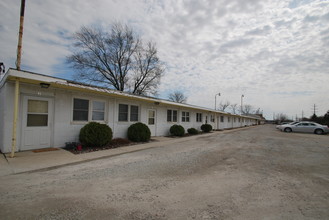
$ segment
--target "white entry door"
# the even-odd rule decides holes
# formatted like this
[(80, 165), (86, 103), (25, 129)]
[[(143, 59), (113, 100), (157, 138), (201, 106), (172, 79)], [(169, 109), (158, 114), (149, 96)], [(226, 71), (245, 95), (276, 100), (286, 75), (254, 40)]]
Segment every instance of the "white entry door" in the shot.
[(156, 136), (156, 110), (152, 109), (149, 109), (148, 112), (148, 126), (151, 132), (151, 136)]
[(23, 96), (23, 105), (22, 135), (21, 146), (20, 150), (27, 150), (44, 148), (51, 147), (51, 142), (53, 121), (53, 99), (49, 98), (36, 97), (30, 96)]

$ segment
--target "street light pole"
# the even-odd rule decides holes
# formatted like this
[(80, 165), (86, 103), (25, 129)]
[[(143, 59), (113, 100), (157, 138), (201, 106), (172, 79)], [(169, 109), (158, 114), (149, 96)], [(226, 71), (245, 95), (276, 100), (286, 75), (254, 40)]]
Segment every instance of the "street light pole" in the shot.
[(243, 99), (244, 95), (242, 93), (241, 98), (241, 113), (240, 113), (242, 116), (243, 110), (242, 112), (243, 108)]
[(217, 94), (215, 96), (215, 111), (216, 109), (216, 97), (217, 95), (220, 96), (222, 94), (219, 93)]

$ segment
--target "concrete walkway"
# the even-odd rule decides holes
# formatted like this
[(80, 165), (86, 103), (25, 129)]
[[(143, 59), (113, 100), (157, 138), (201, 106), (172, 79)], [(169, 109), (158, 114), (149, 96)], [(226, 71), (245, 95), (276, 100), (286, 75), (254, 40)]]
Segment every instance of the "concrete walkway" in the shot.
[(180, 138), (166, 137), (152, 137), (152, 142), (147, 143), (143, 144), (139, 144), (117, 148), (80, 154), (74, 154), (70, 152), (60, 148), (58, 150), (52, 151), (40, 152), (36, 153), (32, 151), (24, 151), (15, 153), (15, 158), (10, 158), (9, 153), (0, 155), (0, 176), (3, 176), (28, 172), (33, 172), (46, 170), (58, 168), (64, 166), (77, 164), (94, 160), (107, 158), (119, 155), (143, 150), (156, 147), (162, 147), (166, 145), (172, 144), (201, 137), (205, 137), (221, 133), (225, 133), (247, 128), (239, 128), (233, 130), (217, 131), (207, 134), (198, 135)]

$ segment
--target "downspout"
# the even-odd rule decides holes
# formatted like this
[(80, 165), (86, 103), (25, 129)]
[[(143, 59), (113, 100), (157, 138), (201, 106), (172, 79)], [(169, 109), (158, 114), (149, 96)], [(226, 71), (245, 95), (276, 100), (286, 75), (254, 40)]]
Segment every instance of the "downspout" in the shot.
[(12, 142), (11, 153), (10, 157), (13, 158), (15, 153), (17, 140), (17, 121), (18, 117), (19, 99), (19, 89), (20, 83), (19, 85), (19, 80), (20, 79), (16, 78), (15, 83), (15, 90), (14, 107), (14, 116), (13, 123), (12, 138)]

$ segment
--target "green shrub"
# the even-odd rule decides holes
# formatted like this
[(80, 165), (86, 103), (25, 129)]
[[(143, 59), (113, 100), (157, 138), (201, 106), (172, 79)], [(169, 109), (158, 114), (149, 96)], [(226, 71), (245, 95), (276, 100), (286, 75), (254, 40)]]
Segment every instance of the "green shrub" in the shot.
[(192, 135), (198, 134), (198, 130), (194, 128), (190, 128), (186, 130), (188, 131), (187, 132)]
[(139, 123), (132, 124), (128, 129), (128, 139), (135, 142), (145, 142), (150, 140), (151, 134), (150, 130), (148, 126), (142, 123), (138, 122)]
[(184, 127), (183, 127), (180, 125), (172, 125), (170, 128), (170, 133), (175, 136), (183, 136), (185, 134), (185, 130)]
[(108, 125), (95, 122), (91, 122), (82, 127), (80, 131), (79, 138), (80, 142), (85, 146), (92, 147), (101, 147), (106, 145), (109, 144), (112, 139), (112, 131), (110, 127)]
[(202, 131), (207, 133), (211, 131), (212, 130), (212, 126), (209, 124), (203, 124), (201, 127), (201, 129)]

